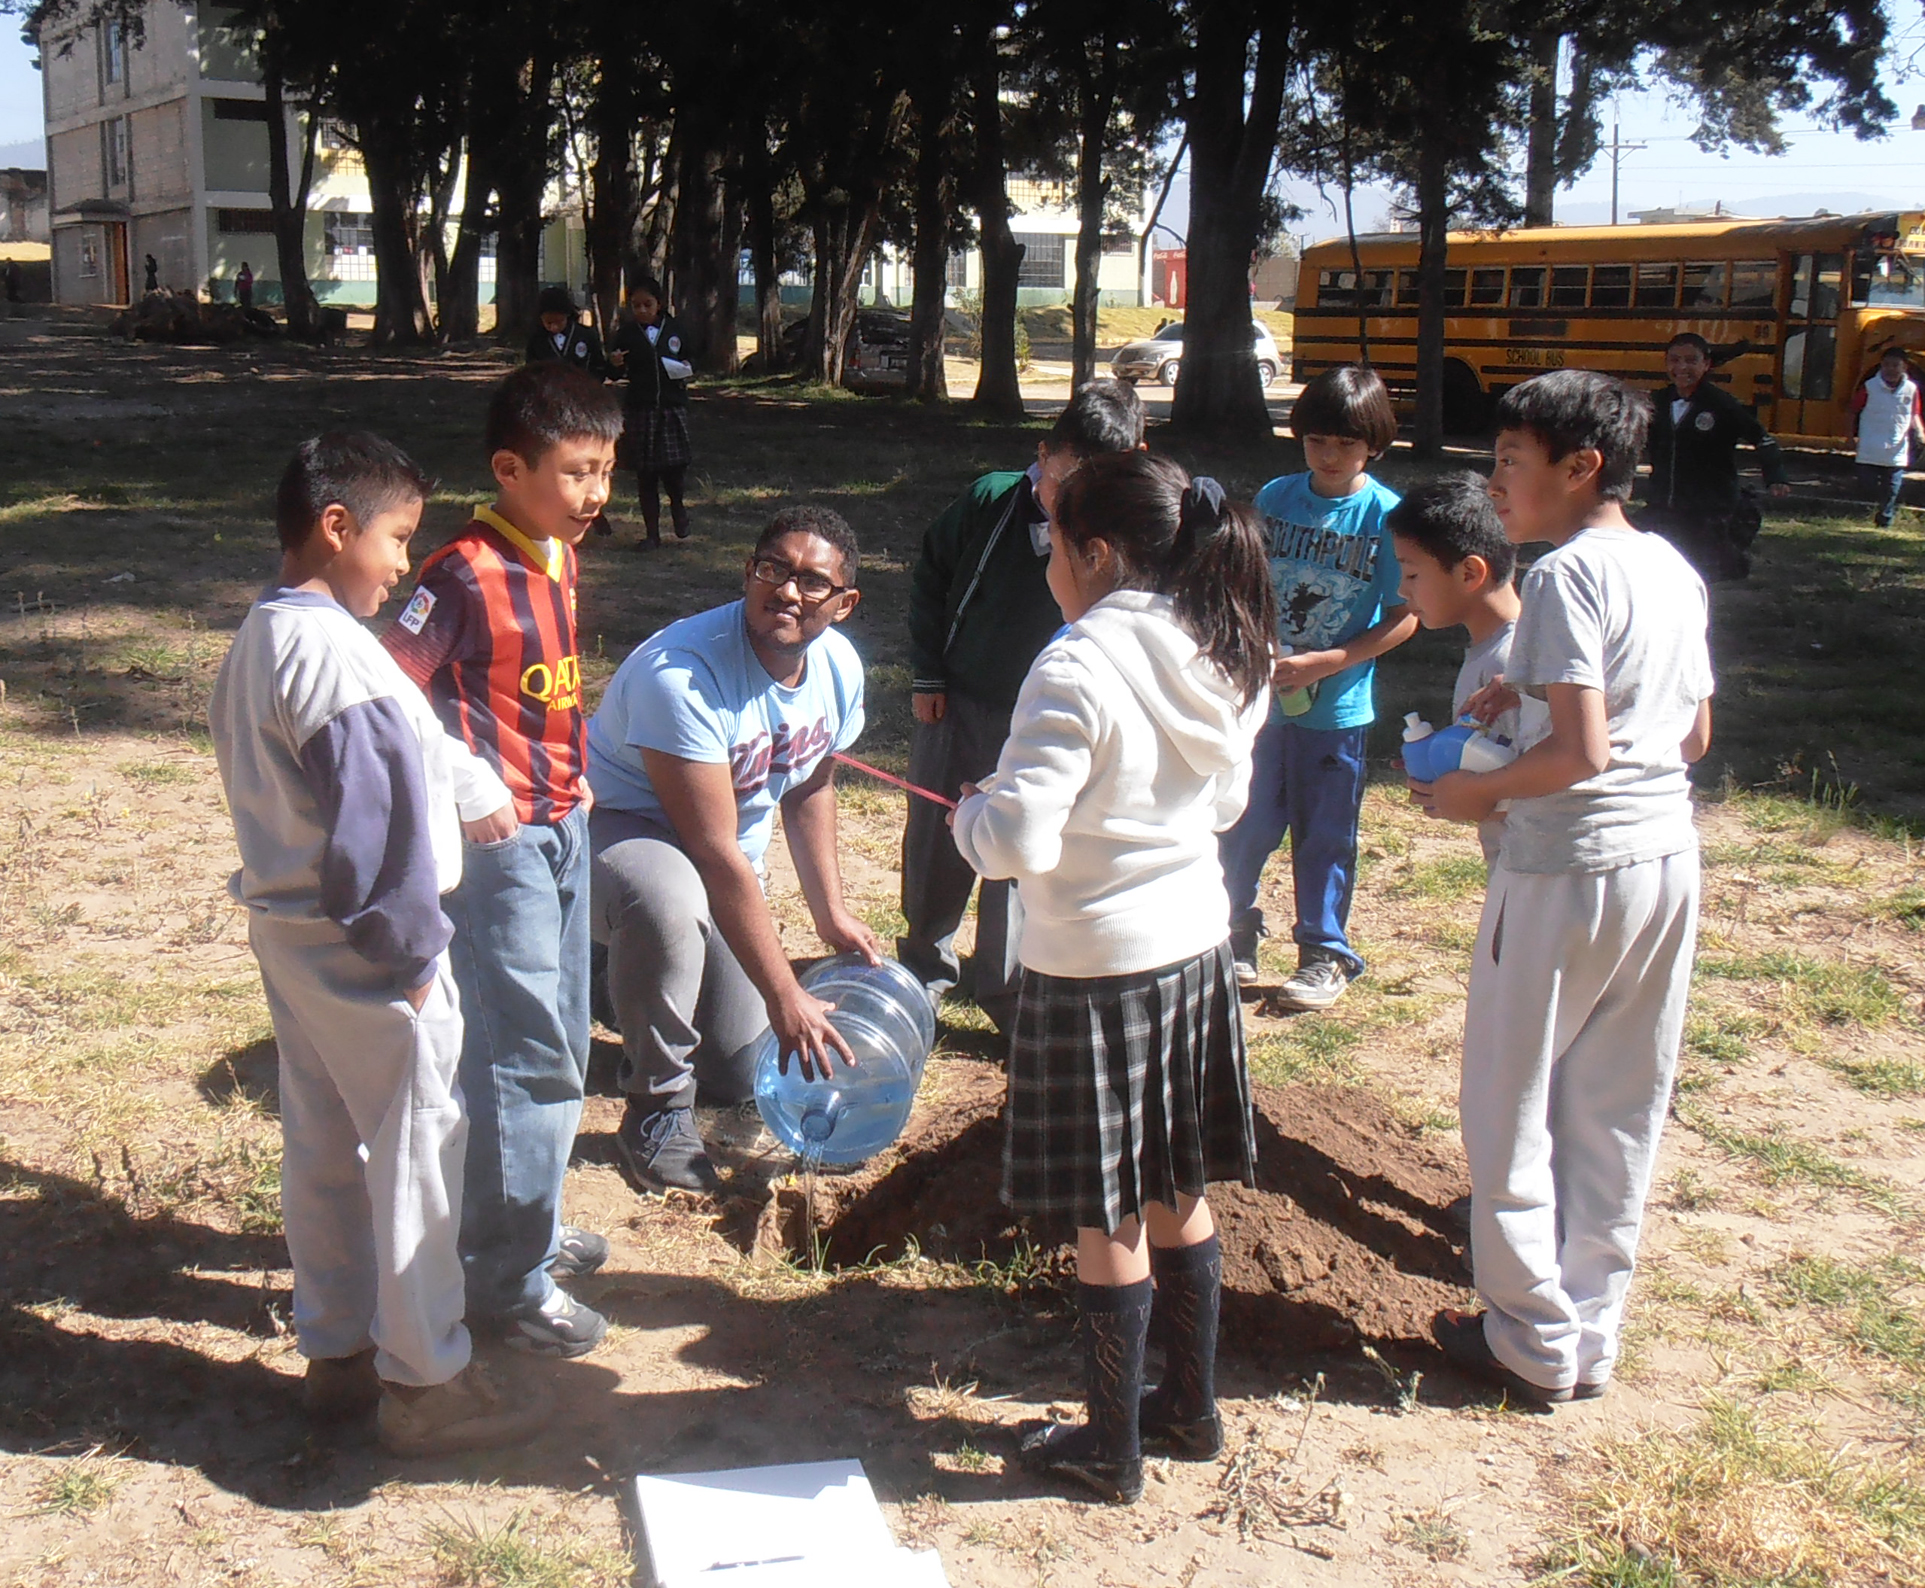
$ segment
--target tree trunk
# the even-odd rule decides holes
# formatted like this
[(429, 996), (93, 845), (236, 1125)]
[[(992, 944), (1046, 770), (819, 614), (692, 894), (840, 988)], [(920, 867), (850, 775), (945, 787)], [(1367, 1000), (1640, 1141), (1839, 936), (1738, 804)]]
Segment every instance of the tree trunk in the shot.
[(1251, 329), (1249, 274), (1261, 224), (1261, 203), (1280, 130), (1289, 30), (1286, 16), (1262, 24), (1253, 72), (1249, 66), (1250, 45), (1258, 27), (1254, 14), (1238, 14), (1226, 6), (1199, 8), (1194, 49), (1194, 84), (1187, 115), (1191, 153), (1191, 216), (1187, 239), (1188, 274), (1183, 356), (1172, 404), (1172, 427), (1221, 439), (1269, 437), (1273, 429), (1257, 368)]
[(356, 121), (370, 195), (372, 237), (377, 277), (377, 296), (372, 340), (376, 345), (423, 346), (433, 343), (434, 331), (423, 291), (416, 250), (415, 207), (418, 199), (408, 155), (408, 132), (391, 126), (385, 117), (375, 116)]
[(948, 127), (954, 104), (953, 88), (947, 73), (937, 72), (927, 79), (914, 105), (918, 124), (918, 148), (915, 181), (915, 226), (912, 299), (904, 396), (926, 402), (944, 402), (948, 397), (944, 359), (949, 249), (953, 232)]
[(1075, 248), (1075, 278), (1072, 299), (1072, 389), (1079, 388), (1095, 378), (1099, 303), (1098, 276), (1102, 254), (1103, 227), (1110, 181), (1103, 171), (1107, 135), (1114, 102), (1114, 45), (1106, 37), (1102, 44), (1102, 64), (1096, 72), (1084, 72), (1079, 87), (1079, 142), (1077, 175), (1079, 227)]
[(1024, 412), (1016, 353), (1016, 327), (1020, 268), (1026, 249), (1015, 241), (1010, 224), (1000, 91), (1002, 75), (997, 42), (993, 32), (983, 40), (974, 78), (975, 157), (971, 183), (973, 204), (979, 221), (982, 274), (980, 337), (981, 368), (972, 404), (992, 412), (1019, 417)]
[(488, 94), (477, 89), (477, 99), (492, 101), (497, 116), (502, 118), (502, 132), (492, 156), (498, 202), (496, 308), (495, 338), (498, 342), (516, 347), (525, 341), (537, 323), (537, 302), (542, 283), (541, 242), (544, 225), (542, 206), (547, 182), (551, 92), (556, 64), (547, 52), (529, 59), (500, 93)]
[(757, 333), (757, 362), (764, 376), (775, 372), (782, 366), (780, 278), (777, 253), (773, 179), (765, 139), (758, 133), (745, 177), (746, 195), (746, 229), (753, 266)]
[(809, 363), (804, 367), (810, 378), (827, 385), (839, 386), (844, 374), (848, 339), (858, 309), (857, 294), (863, 269), (873, 248), (877, 213), (875, 204), (864, 205), (859, 211), (852, 205), (819, 206), (814, 228), (816, 246), (815, 279), (812, 296)]
[(589, 170), (589, 204), (585, 222), (591, 293), (597, 322), (605, 337), (613, 328), (622, 303), (624, 258), (631, 244), (639, 212), (639, 195), (633, 161), (637, 114), (634, 61), (627, 50), (609, 50), (601, 56), (596, 94), (588, 115), (597, 151)]
[(299, 340), (314, 340), (318, 330), (318, 307), (306, 269), (305, 230), (308, 201), (312, 183), (317, 127), (311, 108), (303, 112), (304, 138), (298, 184), (291, 180), (284, 83), (278, 67), (270, 64), (264, 74), (269, 148), (269, 194), (288, 333)]
[(723, 254), (730, 246), (730, 209), (723, 179), (724, 151), (713, 144), (707, 128), (683, 127), (675, 226), (671, 241), (674, 279), (670, 298), (679, 308), (683, 322), (688, 360), (698, 369), (712, 373), (732, 373), (735, 363), (733, 304), (724, 328), (720, 311), (724, 288), (734, 290), (734, 269), (724, 269)]
[(1554, 30), (1533, 34), (1531, 41), (1533, 68), (1529, 97), (1524, 225), (1547, 226), (1553, 224), (1559, 133), (1557, 74), (1560, 38)]
[(468, 343), (479, 339), (479, 282), (482, 241), (495, 221), (492, 214), (493, 174), (478, 153), (478, 143), (471, 126), (466, 146), (467, 153), (463, 202), (455, 248), (448, 265), (445, 294), (439, 308), (442, 333), (447, 342)]
[(1446, 269), (1449, 214), (1449, 167), (1441, 137), (1427, 138), (1418, 150), (1416, 187), (1419, 213), (1420, 250), (1418, 271), (1420, 300), (1416, 354), (1416, 404), (1414, 420), (1414, 446), (1418, 457), (1437, 457), (1443, 445), (1443, 380), (1446, 322)]

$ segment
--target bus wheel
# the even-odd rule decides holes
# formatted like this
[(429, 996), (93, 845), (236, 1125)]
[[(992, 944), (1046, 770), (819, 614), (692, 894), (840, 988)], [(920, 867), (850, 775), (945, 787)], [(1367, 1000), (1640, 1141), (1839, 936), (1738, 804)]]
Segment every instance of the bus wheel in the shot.
[(1481, 431), (1490, 423), (1491, 401), (1479, 384), (1475, 373), (1461, 361), (1448, 360), (1444, 363), (1442, 385), (1442, 417), (1445, 431), (1455, 434), (1473, 434)]

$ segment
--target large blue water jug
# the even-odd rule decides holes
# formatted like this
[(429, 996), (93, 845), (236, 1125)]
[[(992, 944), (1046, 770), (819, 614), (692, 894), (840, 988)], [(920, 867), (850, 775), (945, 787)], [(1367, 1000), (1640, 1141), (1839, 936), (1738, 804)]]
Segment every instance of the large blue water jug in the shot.
[(785, 1075), (779, 1070), (779, 1045), (773, 1031), (765, 1036), (756, 1059), (756, 1098), (760, 1114), (774, 1135), (801, 1158), (831, 1166), (859, 1164), (896, 1141), (906, 1124), (935, 1034), (935, 1005), (918, 979), (892, 959), (872, 967), (858, 955), (841, 955), (813, 967), (799, 979), (806, 990), (835, 1006), (829, 1019), (851, 1047), (858, 1065), (852, 1070), (836, 1059), (830, 1077), (804, 1080), (800, 1064), (792, 1057)]

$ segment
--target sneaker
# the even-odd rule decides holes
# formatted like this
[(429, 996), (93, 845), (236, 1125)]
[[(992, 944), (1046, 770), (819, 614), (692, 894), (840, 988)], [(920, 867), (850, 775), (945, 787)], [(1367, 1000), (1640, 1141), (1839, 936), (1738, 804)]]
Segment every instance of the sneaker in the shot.
[(554, 1279), (578, 1278), (592, 1274), (601, 1268), (609, 1256), (609, 1243), (604, 1237), (596, 1233), (563, 1224), (560, 1232), (558, 1252), (548, 1265), (548, 1271)]
[(1275, 1005), (1284, 1010), (1304, 1012), (1328, 1009), (1341, 998), (1349, 983), (1349, 973), (1342, 963), (1333, 959), (1318, 958), (1303, 964), (1272, 995)]
[(1235, 981), (1241, 989), (1256, 985), (1259, 979), (1258, 948), (1261, 939), (1267, 935), (1260, 911), (1250, 911), (1233, 923), (1230, 935), (1230, 943)]
[[(1484, 1332), (1484, 1314), (1444, 1310), (1435, 1315), (1432, 1334), (1448, 1359), (1461, 1368), (1538, 1407), (1545, 1409), (1572, 1401), (1576, 1397), (1572, 1387), (1550, 1388), (1539, 1386), (1498, 1361)], [(1600, 1388), (1587, 1391), (1585, 1398), (1593, 1398), (1602, 1392)]]
[(503, 1317), (505, 1342), (510, 1348), (534, 1355), (557, 1359), (572, 1359), (590, 1353), (607, 1333), (607, 1319), (557, 1286), (551, 1286), (548, 1296), (538, 1304)]
[(480, 1362), (473, 1361), (456, 1377), (440, 1385), (421, 1387), (382, 1383), (376, 1424), (381, 1445), (392, 1455), (406, 1457), (432, 1456), (519, 1443), (540, 1428), (547, 1418), (547, 1405), (523, 1391), (513, 1394)]
[(380, 1398), (382, 1385), (375, 1369), (375, 1349), (370, 1347), (349, 1357), (312, 1359), (307, 1362), (303, 1391), (304, 1406), (308, 1417), (316, 1423), (333, 1424), (354, 1420), (374, 1410)]
[(709, 1158), (689, 1107), (648, 1112), (631, 1100), (616, 1134), (616, 1151), (632, 1183), (640, 1190), (660, 1194), (672, 1189), (712, 1194), (721, 1190), (721, 1180)]

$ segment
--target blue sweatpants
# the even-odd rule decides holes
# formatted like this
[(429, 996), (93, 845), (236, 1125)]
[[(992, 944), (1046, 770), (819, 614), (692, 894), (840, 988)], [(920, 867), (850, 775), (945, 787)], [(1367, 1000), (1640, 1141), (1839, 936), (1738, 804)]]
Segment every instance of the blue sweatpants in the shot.
[(1347, 939), (1347, 921), (1354, 891), (1359, 815), (1364, 789), (1367, 728), (1309, 729), (1273, 717), (1255, 740), (1249, 805), (1237, 824), (1220, 837), (1220, 851), (1231, 907), (1233, 944), (1263, 923), (1255, 902), (1262, 869), (1287, 832), (1290, 837), (1296, 913), (1294, 936), (1301, 959), (1323, 957), (1340, 961), (1354, 978), (1366, 967)]

